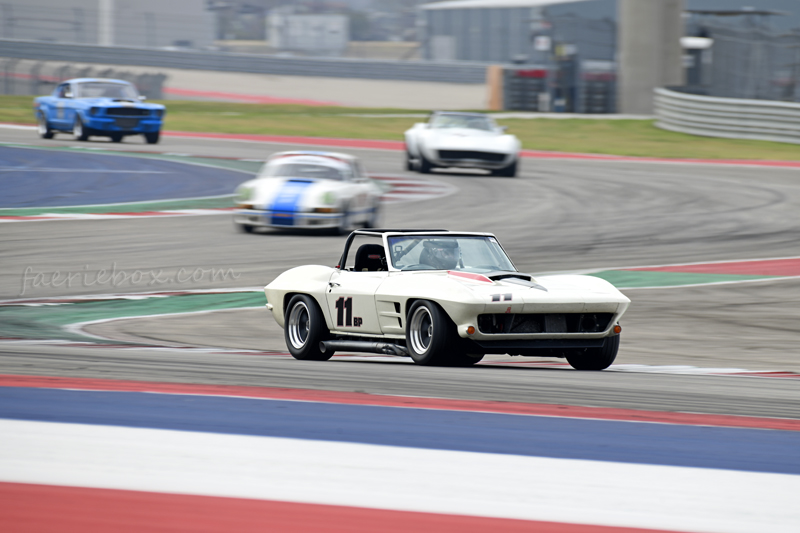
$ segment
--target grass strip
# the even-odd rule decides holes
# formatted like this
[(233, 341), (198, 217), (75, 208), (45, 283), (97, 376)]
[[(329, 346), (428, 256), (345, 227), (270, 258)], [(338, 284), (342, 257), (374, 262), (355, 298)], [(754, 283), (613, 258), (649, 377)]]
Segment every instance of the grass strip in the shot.
[[(498, 122), (509, 127), (509, 132), (518, 136), (526, 149), (552, 151), (668, 158), (782, 160), (800, 160), (800, 151), (795, 144), (702, 137), (662, 130), (655, 127), (653, 120), (584, 119), (542, 119), (503, 119)], [(404, 130), (425, 119), (405, 115), (423, 112), (392, 109), (356, 108), (324, 106), (277, 105), (167, 100), (159, 102), (168, 106), (164, 129), (193, 132), (236, 133), (388, 140), (402, 141)], [(0, 96), (0, 122), (35, 124), (31, 105), (32, 97)], [(373, 116), (369, 115), (402, 115), (398, 116)]]

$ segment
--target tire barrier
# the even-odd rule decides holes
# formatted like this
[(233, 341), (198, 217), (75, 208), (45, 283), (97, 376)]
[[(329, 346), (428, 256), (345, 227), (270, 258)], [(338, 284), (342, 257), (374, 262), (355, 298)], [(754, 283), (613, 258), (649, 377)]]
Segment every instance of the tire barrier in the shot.
[(657, 127), (667, 130), (703, 136), (770, 141), (800, 144), (800, 103), (762, 100), (710, 97), (684, 93), (666, 88), (656, 88), (655, 93), (655, 110)]

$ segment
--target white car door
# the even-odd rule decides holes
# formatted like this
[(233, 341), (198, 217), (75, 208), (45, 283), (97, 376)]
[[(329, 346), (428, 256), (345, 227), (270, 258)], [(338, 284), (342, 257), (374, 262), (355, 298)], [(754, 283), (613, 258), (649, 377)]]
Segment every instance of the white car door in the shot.
[(337, 270), (331, 276), (326, 297), (334, 329), (338, 332), (345, 332), (355, 334), (381, 334), (381, 329), (376, 310), (375, 295), (378, 288), (388, 275), (387, 271), (373, 271), (361, 272), (342, 270)]

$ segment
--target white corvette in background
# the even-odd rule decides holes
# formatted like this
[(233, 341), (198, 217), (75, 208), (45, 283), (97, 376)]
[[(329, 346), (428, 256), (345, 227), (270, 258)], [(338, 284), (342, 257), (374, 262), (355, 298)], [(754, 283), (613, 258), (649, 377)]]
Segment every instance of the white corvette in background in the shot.
[(621, 328), (618, 322), (631, 301), (606, 280), (586, 275), (555, 275), (536, 277), (518, 272), (495, 237), (488, 233), (466, 233), (437, 230), (355, 230), (347, 240), (338, 266), (305, 265), (286, 271), (265, 287), (268, 308), (284, 331), (288, 350), (298, 360), (328, 360), (335, 351), (380, 353), (411, 357), (417, 364), (467, 366), (479, 362), (485, 354), (563, 357), (576, 369), (599, 370), (607, 368), (617, 356)]
[(521, 145), (516, 136), (505, 133), (505, 128), (498, 127), (490, 116), (480, 113), (434, 112), (427, 123), (418, 123), (405, 132), (406, 154), (406, 170), (416, 170), (422, 173), (428, 173), (434, 168), (446, 168), (450, 167), (483, 169), (491, 171), (492, 175), (515, 177), (517, 172), (519, 155)]
[(331, 229), (343, 234), (348, 233), (355, 224), (375, 228), (380, 222), (380, 199), (383, 191), (376, 182), (368, 178), (357, 158), (351, 155), (329, 152), (294, 151), (276, 153), (264, 164), (257, 178), (241, 184), (236, 191), (237, 209), (234, 214), (234, 223), (243, 231), (250, 233), (257, 227), (266, 227), (312, 229)]

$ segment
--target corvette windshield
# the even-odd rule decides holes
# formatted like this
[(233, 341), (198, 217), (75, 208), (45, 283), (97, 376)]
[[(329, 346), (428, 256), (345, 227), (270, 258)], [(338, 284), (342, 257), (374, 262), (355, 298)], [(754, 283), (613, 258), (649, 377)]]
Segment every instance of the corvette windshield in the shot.
[(309, 178), (333, 180), (339, 181), (343, 180), (343, 174), (339, 169), (328, 166), (312, 164), (287, 163), (278, 165), (268, 165), (262, 174), (262, 177), (279, 177), (302, 178)]
[(99, 98), (103, 97), (119, 99), (127, 99), (134, 100), (138, 98), (138, 93), (134, 87), (130, 85), (121, 83), (101, 82), (84, 82), (77, 85), (76, 98)]
[(452, 128), (466, 128), (483, 130), (492, 132), (493, 128), (491, 122), (487, 117), (476, 115), (441, 114), (435, 116), (431, 122), (431, 127), (435, 129)]
[(502, 248), (494, 237), (474, 236), (416, 236), (394, 236), (388, 238), (392, 264), (395, 268), (406, 271), (417, 270), (451, 270), (481, 273), (493, 271), (516, 271)]

